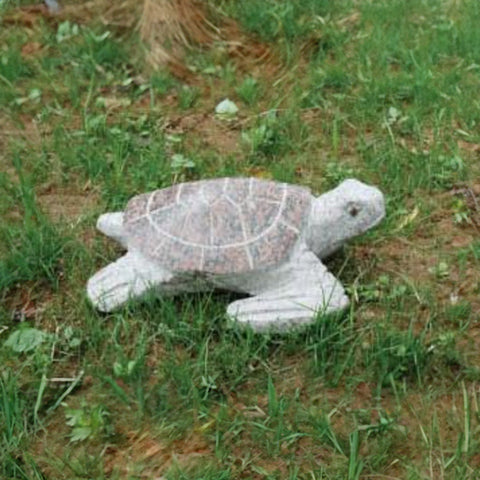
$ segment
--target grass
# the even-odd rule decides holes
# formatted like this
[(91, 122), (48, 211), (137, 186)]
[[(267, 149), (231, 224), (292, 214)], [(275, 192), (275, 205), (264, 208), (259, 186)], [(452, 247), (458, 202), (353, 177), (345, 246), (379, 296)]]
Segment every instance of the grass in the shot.
[[(0, 7), (0, 228), (0, 478), (13, 479), (297, 479), (429, 478), (474, 479), (480, 476), (478, 386), (480, 378), (478, 315), (480, 308), (478, 183), (480, 8), (477, 1), (293, 1), (223, 0), (211, 6), (235, 19), (245, 32), (242, 55), (228, 54), (235, 41), (189, 51), (185, 61), (192, 75), (182, 80), (165, 71), (150, 72), (137, 35), (86, 17), (83, 22), (45, 22), (39, 15), (23, 29), (15, 1)], [(285, 335), (257, 335), (226, 322), (225, 309), (233, 294), (209, 293), (133, 302), (113, 314), (99, 314), (86, 302), (85, 282), (98, 269), (118, 257), (122, 251), (94, 230), (95, 220), (101, 212), (122, 209), (130, 196), (177, 182), (226, 175), (250, 175), (304, 184), (319, 193), (352, 176), (379, 186), (387, 197), (387, 218), (377, 229), (354, 241), (326, 263), (347, 288), (352, 307), (341, 316), (321, 318), (306, 330)], [(236, 120), (215, 119), (214, 106), (227, 97), (241, 109)], [(268, 47), (270, 56), (256, 58)]]

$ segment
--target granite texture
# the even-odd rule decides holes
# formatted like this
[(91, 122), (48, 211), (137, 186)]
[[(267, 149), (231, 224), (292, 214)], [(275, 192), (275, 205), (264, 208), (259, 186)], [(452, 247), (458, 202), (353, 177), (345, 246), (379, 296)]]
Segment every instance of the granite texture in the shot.
[(129, 247), (138, 250), (173, 272), (185, 272), (194, 271), (215, 274), (242, 272), (272, 267), (288, 259), (310, 214), (310, 206), (313, 198), (308, 189), (270, 181), (263, 181), (252, 178), (225, 178), (186, 183), (135, 197), (128, 203), (124, 218), (124, 229), (127, 234)]
[(235, 301), (228, 306), (227, 313), (235, 321), (261, 332), (273, 331), (282, 332), (314, 322), (318, 314), (340, 311), (348, 306), (348, 299), (341, 284), (320, 261), (351, 238), (378, 224), (385, 215), (384, 197), (380, 190), (353, 179), (344, 181), (335, 189), (315, 199), (307, 188), (253, 178), (224, 178), (180, 184), (132, 198), (125, 211), (103, 214), (97, 222), (98, 229), (123, 245), (128, 251), (126, 255), (98, 272), (88, 281), (87, 294), (93, 304), (102, 311), (112, 311), (132, 298), (140, 297), (153, 288), (160, 296), (220, 288), (243, 293), (252, 297)]

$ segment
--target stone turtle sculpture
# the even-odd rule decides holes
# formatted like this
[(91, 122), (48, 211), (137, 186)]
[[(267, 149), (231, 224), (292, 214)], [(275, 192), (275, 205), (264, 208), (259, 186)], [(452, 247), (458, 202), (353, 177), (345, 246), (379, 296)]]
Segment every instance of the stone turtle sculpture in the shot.
[(252, 295), (229, 304), (226, 312), (237, 321), (249, 325), (256, 331), (284, 331), (292, 327), (313, 322), (318, 312), (328, 313), (344, 309), (349, 302), (341, 284), (327, 269), (320, 260), (338, 249), (344, 242), (378, 224), (385, 215), (384, 198), (379, 190), (353, 179), (346, 180), (333, 190), (315, 198), (308, 188), (254, 178), (220, 178), (179, 184), (131, 198), (124, 212), (106, 213), (98, 218), (97, 229), (122, 244), (128, 251), (123, 257), (99, 271), (88, 281), (87, 294), (92, 303), (101, 311), (112, 311), (134, 297), (139, 297), (152, 288), (162, 294), (175, 294), (221, 288)]

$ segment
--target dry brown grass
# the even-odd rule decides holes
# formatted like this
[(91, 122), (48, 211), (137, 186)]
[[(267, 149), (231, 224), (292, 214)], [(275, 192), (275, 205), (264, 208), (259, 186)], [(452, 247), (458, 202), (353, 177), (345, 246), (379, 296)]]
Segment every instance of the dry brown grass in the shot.
[[(90, 0), (63, 4), (59, 13), (50, 13), (44, 4), (31, 5), (10, 9), (2, 19), (4, 25), (12, 24), (32, 28), (42, 20), (54, 25), (66, 21), (84, 24), (99, 21), (110, 28), (127, 32), (137, 29), (147, 49), (146, 58), (149, 65), (155, 69), (168, 68), (173, 75), (189, 83), (193, 82), (194, 76), (184, 62), (186, 50), (196, 48), (208, 49), (216, 42), (220, 43), (241, 72), (248, 72), (253, 75), (259, 74), (277, 78), (285, 73), (283, 64), (272, 52), (272, 48), (245, 32), (233, 19), (222, 16), (220, 12), (203, 0), (145, 0), (141, 2), (130, 0), (115, 2), (108, 0)], [(34, 55), (41, 51), (41, 45), (30, 43), (25, 48), (24, 55)]]
[(217, 37), (218, 31), (208, 19), (208, 13), (205, 7), (205, 3), (197, 0), (145, 0), (140, 21), (140, 33), (142, 38), (148, 45), (150, 49), (148, 59), (151, 64), (157, 67), (179, 61), (182, 57), (184, 47), (207, 44)]
[(241, 29), (233, 19), (221, 16), (218, 11), (213, 11), (206, 1), (196, 0), (145, 0), (139, 26), (141, 38), (148, 46), (147, 60), (152, 67), (157, 68), (168, 66), (174, 75), (181, 78), (190, 77), (191, 73), (183, 64), (185, 49), (199, 47), (208, 48), (215, 42), (220, 42), (226, 47), (229, 57), (233, 59), (241, 71), (251, 72), (260, 66), (264, 72), (266, 66), (277, 74), (282, 66), (274, 57), (269, 47), (248, 35)]
[(112, 2), (109, 0), (93, 0), (89, 1), (82, 1), (63, 4), (61, 10), (57, 13), (49, 12), (47, 7), (43, 4), (30, 5), (9, 9), (1, 20), (4, 25), (14, 24), (20, 26), (32, 27), (38, 23), (40, 19), (44, 19), (49, 23), (58, 23), (67, 20), (82, 24), (88, 23), (95, 19), (99, 19), (103, 24), (126, 29), (135, 28), (138, 23), (141, 12), (142, 3), (134, 0), (125, 0), (117, 2)]

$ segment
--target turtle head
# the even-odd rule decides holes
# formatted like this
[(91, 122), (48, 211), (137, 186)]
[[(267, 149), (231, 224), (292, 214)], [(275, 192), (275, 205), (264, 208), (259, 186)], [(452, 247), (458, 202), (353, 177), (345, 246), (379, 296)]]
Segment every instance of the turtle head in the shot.
[(335, 251), (347, 240), (363, 233), (378, 224), (385, 215), (385, 203), (383, 194), (380, 190), (354, 179), (346, 179), (337, 188), (320, 196), (314, 201), (310, 218), (306, 242), (310, 249), (322, 259)]

